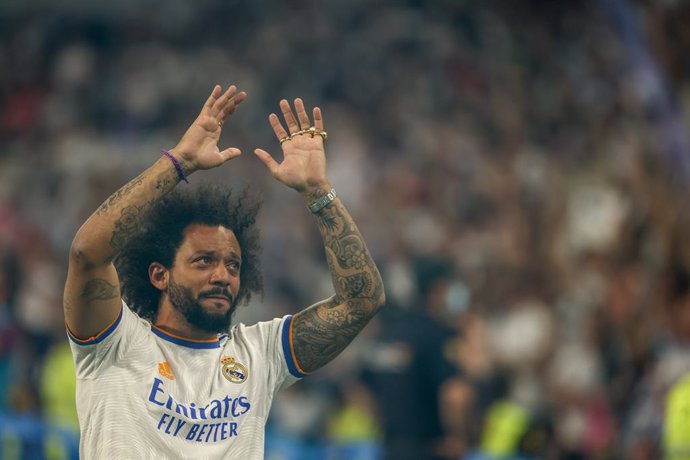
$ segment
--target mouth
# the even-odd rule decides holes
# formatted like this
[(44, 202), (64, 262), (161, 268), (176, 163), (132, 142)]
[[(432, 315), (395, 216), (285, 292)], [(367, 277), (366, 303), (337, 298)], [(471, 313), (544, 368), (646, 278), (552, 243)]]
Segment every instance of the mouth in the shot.
[(221, 302), (225, 304), (230, 305), (232, 300), (228, 297), (223, 295), (206, 295), (208, 296), (203, 296), (204, 299), (208, 299), (217, 302)]

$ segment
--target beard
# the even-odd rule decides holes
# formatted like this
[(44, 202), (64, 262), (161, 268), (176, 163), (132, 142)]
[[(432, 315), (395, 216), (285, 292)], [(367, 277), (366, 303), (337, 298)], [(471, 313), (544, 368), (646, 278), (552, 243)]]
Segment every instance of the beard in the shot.
[[(201, 293), (196, 298), (190, 289), (185, 286), (176, 283), (171, 276), (169, 283), (168, 296), (173, 307), (181, 313), (188, 323), (204, 332), (211, 333), (222, 333), (228, 331), (232, 322), (232, 318), (237, 306), (237, 301), (227, 289), (218, 287)], [(223, 313), (213, 313), (204, 308), (198, 300), (211, 295), (224, 295), (231, 299), (229, 309)]]

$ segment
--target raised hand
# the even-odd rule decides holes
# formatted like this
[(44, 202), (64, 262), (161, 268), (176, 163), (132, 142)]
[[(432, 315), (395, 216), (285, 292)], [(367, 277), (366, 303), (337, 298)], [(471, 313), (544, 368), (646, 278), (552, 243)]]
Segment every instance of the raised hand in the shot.
[(171, 151), (183, 164), (187, 171), (199, 169), (208, 169), (218, 166), (227, 161), (240, 155), (240, 150), (233, 147), (222, 150), (218, 148), (218, 141), (225, 121), (235, 110), (240, 103), (246, 99), (246, 92), (237, 92), (237, 88), (233, 84), (221, 95), (221, 87), (216, 85), (201, 110), (198, 116), (185, 133), (175, 148)]
[(326, 175), (326, 164), (324, 146), (326, 134), (323, 128), (323, 119), (320, 109), (316, 106), (312, 111), (313, 121), (312, 125), (302, 100), (298, 97), (294, 102), (296, 118), (287, 100), (280, 100), (280, 106), (288, 131), (284, 128), (276, 114), (270, 113), (269, 122), (281, 144), (283, 155), (283, 161), (279, 163), (267, 152), (261, 149), (256, 149), (255, 153), (276, 179), (301, 193), (307, 193), (311, 190), (330, 188)]

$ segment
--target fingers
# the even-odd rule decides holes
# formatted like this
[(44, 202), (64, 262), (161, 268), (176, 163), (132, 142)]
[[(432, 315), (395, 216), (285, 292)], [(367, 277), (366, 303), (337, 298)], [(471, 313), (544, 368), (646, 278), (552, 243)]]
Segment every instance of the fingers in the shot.
[(207, 100), (204, 105), (203, 110), (209, 110), (211, 109), (218, 98), (221, 92), (221, 88), (220, 85), (215, 85), (213, 89), (211, 94)]
[(288, 135), (288, 134), (283, 127), (279, 120), (278, 116), (273, 113), (269, 114), (269, 123), (273, 129), (276, 136), (278, 140), (282, 139)]
[(276, 176), (278, 169), (279, 165), (272, 157), (269, 153), (264, 150), (258, 148), (253, 151), (260, 160), (267, 168), (274, 177)]
[(233, 158), (237, 157), (241, 155), (241, 151), (237, 148), (231, 147), (220, 152), (225, 161), (227, 161)]
[(228, 101), (222, 109), (219, 115), (220, 121), (223, 121), (234, 112), (237, 107), (240, 103), (246, 99), (247, 95), (245, 92), (241, 92)]
[(221, 94), (221, 89), (220, 85), (216, 85), (211, 94), (205, 103), (202, 112), (216, 119), (219, 126), (222, 126), (222, 124), (227, 117), (232, 114), (240, 103), (246, 99), (247, 95), (245, 92), (237, 93), (237, 89), (235, 85), (231, 85), (225, 92)]
[(303, 102), (300, 98), (294, 99), (294, 104), (299, 122), (300, 126), (302, 130), (310, 128), (311, 124), (307, 113), (304, 106)]
[(231, 85), (214, 103), (211, 108), (210, 114), (214, 116), (218, 115), (222, 110), (235, 93), (237, 89), (235, 85)]
[(313, 110), (314, 126), (315, 127), (317, 131), (323, 131), (324, 123), (323, 124), (323, 119), (321, 111), (319, 107), (315, 107)]
[[(289, 131), (286, 131), (278, 116), (273, 113), (269, 115), (269, 122), (278, 140), (282, 140), (288, 136), (292, 136), (296, 133), (302, 134), (311, 128), (311, 123), (303, 102), (301, 98), (295, 98), (294, 103), (295, 111), (297, 115), (297, 120), (295, 117), (288, 101), (284, 99), (280, 101), (280, 107), (286, 124)], [(319, 132), (323, 132), (323, 137), (325, 140), (324, 124), (322, 114), (320, 108), (316, 107), (312, 111), (314, 122), (313, 127)]]
[(214, 116), (222, 115), (223, 109), (229, 105), (234, 111), (233, 95), (234, 97), (237, 90), (236, 85), (231, 85), (214, 103), (211, 108), (210, 113), (213, 117)]
[(296, 121), (289, 104), (287, 100), (284, 99), (280, 101), (280, 107), (284, 118), (288, 127), (290, 134), (292, 134), (300, 130), (298, 123)]

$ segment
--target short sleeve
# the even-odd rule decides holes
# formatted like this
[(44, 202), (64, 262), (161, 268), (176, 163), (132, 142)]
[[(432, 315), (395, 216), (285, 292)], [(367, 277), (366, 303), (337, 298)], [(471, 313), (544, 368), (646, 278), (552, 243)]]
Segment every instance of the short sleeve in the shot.
[(95, 336), (85, 339), (76, 337), (67, 328), (67, 334), (70, 340), (70, 344), (75, 364), (77, 378), (96, 378), (101, 370), (122, 360), (133, 343), (145, 334), (147, 329), (147, 323), (132, 311), (123, 300), (120, 312), (113, 322)]
[(270, 370), (269, 382), (275, 392), (286, 388), (308, 374), (300, 369), (295, 359), (291, 336), (292, 316), (288, 315), (282, 318), (277, 318), (270, 321), (260, 322), (254, 325), (240, 328), (237, 332), (254, 348), (260, 349), (264, 359)]

